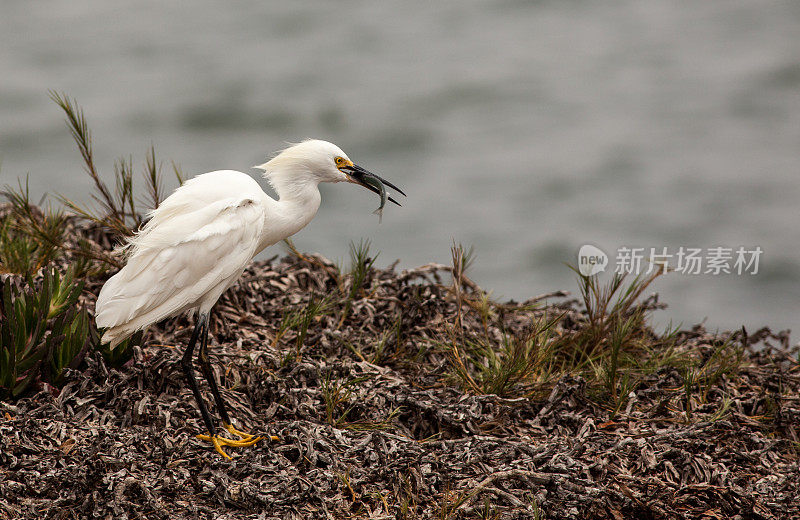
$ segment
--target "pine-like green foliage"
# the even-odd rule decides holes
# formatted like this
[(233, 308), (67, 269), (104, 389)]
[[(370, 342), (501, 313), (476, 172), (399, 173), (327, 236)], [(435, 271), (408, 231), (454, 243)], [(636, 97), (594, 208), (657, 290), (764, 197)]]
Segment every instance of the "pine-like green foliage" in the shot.
[[(90, 130), (82, 109), (66, 95), (51, 91), (50, 95), (53, 100), (65, 113), (67, 125), (84, 162), (84, 168), (91, 178), (94, 185), (93, 201), (98, 205), (96, 209), (81, 205), (64, 196), (58, 196), (64, 205), (76, 215), (107, 230), (120, 239), (131, 235), (142, 225), (146, 218), (148, 210), (143, 210), (135, 195), (134, 169), (131, 157), (124, 157), (117, 160), (114, 167), (114, 178), (115, 184), (113, 189), (104, 181), (95, 164)], [(143, 171), (143, 176), (148, 199), (144, 204), (152, 209), (157, 208), (163, 198), (162, 176), (160, 166), (156, 159), (154, 147), (151, 146), (148, 151)], [(173, 164), (174, 174), (179, 183), (183, 184), (183, 176), (179, 168)], [(114, 262), (117, 267), (121, 267), (118, 263)]]
[(9, 203), (8, 216), (0, 222), (0, 273), (13, 273), (23, 275), (32, 275), (44, 266), (60, 257), (64, 249), (64, 233), (66, 218), (62, 212), (53, 210), (49, 205), (41, 208), (31, 204), (27, 180), (24, 185), (20, 182), (16, 190), (8, 186), (0, 193)]
[[(344, 305), (338, 325), (342, 325), (352, 309), (353, 303), (357, 298), (364, 285), (368, 279), (369, 272), (377, 259), (377, 255), (370, 257), (370, 240), (361, 240), (357, 245), (351, 241), (350, 246), (350, 256), (351, 264), (349, 276), (341, 279), (341, 288), (346, 294)], [(347, 280), (349, 279), (349, 288), (345, 289)]]

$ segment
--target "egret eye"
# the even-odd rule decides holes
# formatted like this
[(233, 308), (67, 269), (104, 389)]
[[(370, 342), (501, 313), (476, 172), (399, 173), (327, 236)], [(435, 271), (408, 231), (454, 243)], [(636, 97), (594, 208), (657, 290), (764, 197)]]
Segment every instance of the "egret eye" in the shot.
[(335, 158), (335, 162), (337, 166), (343, 166), (345, 161), (344, 160), (342, 157), (338, 156)]

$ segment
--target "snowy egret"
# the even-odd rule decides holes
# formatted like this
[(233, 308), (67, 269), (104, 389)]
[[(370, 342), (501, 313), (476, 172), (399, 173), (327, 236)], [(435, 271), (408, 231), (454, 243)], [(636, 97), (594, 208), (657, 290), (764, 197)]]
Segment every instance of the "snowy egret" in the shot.
[[(196, 436), (211, 443), (218, 453), (229, 459), (222, 446), (239, 447), (254, 445), (260, 438), (240, 431), (233, 426), (213, 375), (207, 354), (209, 312), (222, 293), (238, 279), (249, 262), (261, 250), (296, 233), (310, 222), (321, 204), (318, 183), (347, 181), (361, 185), (381, 195), (381, 210), (386, 199), (384, 184), (405, 195), (399, 188), (353, 163), (339, 147), (326, 141), (308, 140), (287, 148), (259, 167), (278, 196), (277, 201), (265, 193), (251, 176), (241, 172), (228, 170), (216, 171), (196, 176), (178, 188), (151, 213), (149, 221), (123, 246), (127, 260), (126, 265), (106, 282), (99, 294), (96, 305), (96, 324), (105, 331), (102, 340), (114, 347), (135, 332), (163, 319), (187, 311), (198, 312), (197, 322), (182, 360), (182, 368), (199, 408), (209, 434)], [(225, 429), (239, 440), (219, 436), (199, 391), (192, 367), (192, 354), (199, 339), (200, 345), (197, 358), (202, 374), (209, 384)], [(395, 199), (388, 197), (391, 202), (400, 205)]]

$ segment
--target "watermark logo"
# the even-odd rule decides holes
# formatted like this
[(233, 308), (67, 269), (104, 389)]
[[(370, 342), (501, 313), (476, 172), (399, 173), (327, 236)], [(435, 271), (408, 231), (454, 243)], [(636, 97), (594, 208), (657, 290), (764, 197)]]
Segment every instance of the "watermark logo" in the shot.
[(578, 269), (581, 274), (585, 276), (591, 276), (604, 271), (609, 263), (609, 259), (605, 252), (598, 248), (590, 244), (586, 244), (581, 247), (578, 253)]
[(666, 247), (655, 247), (647, 248), (622, 246), (617, 251), (615, 272), (619, 274), (631, 274), (650, 273), (658, 266), (662, 266), (666, 270), (688, 275), (708, 274), (712, 275), (733, 274), (741, 275), (745, 274), (756, 275), (759, 271), (759, 263), (764, 250), (759, 246), (740, 246), (736, 248), (719, 246), (706, 248), (682, 247), (670, 250)]
[[(763, 251), (760, 246), (716, 247), (703, 248), (687, 247), (670, 248), (666, 247), (631, 247), (623, 246), (617, 249), (614, 261), (614, 273), (619, 274), (648, 274), (659, 269), (685, 275), (724, 275), (728, 274), (743, 275), (756, 275), (759, 271), (761, 258)], [(581, 247), (578, 254), (578, 271), (585, 276), (591, 276), (606, 270), (609, 260), (608, 256), (600, 249), (587, 243)]]

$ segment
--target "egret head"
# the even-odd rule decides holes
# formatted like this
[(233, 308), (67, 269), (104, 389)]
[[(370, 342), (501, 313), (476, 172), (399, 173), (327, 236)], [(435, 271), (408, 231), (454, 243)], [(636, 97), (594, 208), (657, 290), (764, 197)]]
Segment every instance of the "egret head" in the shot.
[(338, 146), (326, 141), (310, 139), (290, 146), (281, 151), (269, 161), (257, 167), (264, 170), (265, 177), (269, 179), (276, 175), (284, 172), (290, 175), (302, 177), (309, 181), (324, 182), (338, 182), (347, 180), (346, 175), (339, 170), (338, 165), (339, 161), (344, 160), (350, 162), (346, 155)]
[[(405, 195), (401, 190), (389, 182), (353, 163), (339, 147), (332, 143), (323, 140), (309, 139), (293, 145), (281, 151), (269, 161), (256, 167), (264, 170), (264, 177), (268, 179), (273, 186), (289, 183), (294, 184), (301, 182), (310, 183), (346, 181), (361, 185), (376, 193), (380, 193), (380, 189), (375, 186), (375, 179)], [(390, 201), (398, 205), (397, 201), (389, 197)]]

